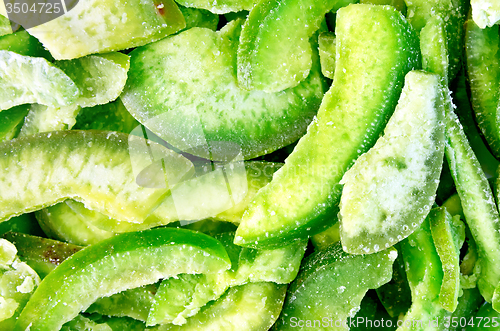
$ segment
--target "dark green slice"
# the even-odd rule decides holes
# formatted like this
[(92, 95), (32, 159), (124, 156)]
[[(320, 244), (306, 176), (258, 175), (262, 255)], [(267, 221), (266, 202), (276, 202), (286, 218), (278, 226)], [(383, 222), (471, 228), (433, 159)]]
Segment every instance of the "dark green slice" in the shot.
[(339, 10), (337, 20), (337, 57), (334, 80), (330, 90), (325, 96), (316, 120), (312, 122), (306, 135), (302, 137), (283, 167), (275, 174), (270, 184), (260, 190), (244, 215), (242, 222), (237, 231), (235, 244), (263, 248), (276, 246), (313, 235), (331, 226), (338, 209), (341, 192), (340, 179), (357, 157), (372, 147), (393, 111), (399, 97), (406, 73), (420, 64), (417, 37), (400, 13), (390, 6), (350, 5)]
[(5, 140), (9, 140), (15, 138), (19, 133), (24, 122), (24, 118), (28, 113), (31, 105), (20, 105), (0, 112), (0, 142)]
[[(344, 252), (340, 243), (336, 243), (324, 250), (316, 252), (309, 256), (302, 266), (299, 275), (289, 288), (285, 305), (276, 326), (277, 330), (283, 331), (288, 330), (295, 330), (299, 321), (324, 321), (324, 317), (334, 322), (338, 321), (343, 323), (339, 328), (338, 324), (335, 330), (346, 330), (350, 329), (344, 326), (348, 317), (353, 317), (359, 308), (362, 300), (368, 290), (377, 288), (389, 281), (392, 275), (392, 265), (397, 256), (397, 251), (392, 248), (371, 255), (351, 255)], [(330, 330), (331, 326), (319, 325), (301, 328), (301, 330)]]
[(237, 73), (239, 86), (248, 90), (261, 90), (269, 93), (277, 92), (294, 87), (307, 78), (314, 60), (312, 46), (309, 42), (309, 38), (318, 30), (326, 14), (332, 10), (334, 11), (357, 1), (351, 0), (325, 0), (321, 1), (295, 0), (282, 1), (278, 0), (270, 0), (268, 1), (259, 1), (251, 11), (242, 29), (238, 51), (238, 64)]
[(495, 157), (500, 159), (500, 133), (498, 115), (498, 108), (500, 96), (500, 43), (499, 30), (498, 26), (483, 29), (479, 28), (473, 20), (469, 19), (466, 24), (466, 32), (465, 45), (467, 64), (467, 71), (470, 90), (472, 107), (474, 111), (477, 124)]
[[(0, 178), (0, 220), (4, 221), (14, 216), (40, 209), (70, 198), (83, 202), (87, 207), (97, 210), (111, 217), (138, 224), (154, 210), (168, 192), (169, 188), (181, 180), (193, 170), (193, 165), (189, 160), (159, 145), (137, 137), (114, 132), (98, 131), (60, 131), (11, 140), (0, 144), (0, 168), (3, 169)], [(144, 169), (161, 162), (165, 169), (159, 168), (158, 172), (148, 175), (144, 175)]]
[(214, 273), (222, 271), (231, 266), (224, 247), (218, 241), (205, 235), (186, 230), (167, 228), (161, 228), (139, 232), (123, 234), (94, 245), (89, 246), (74, 254), (62, 263), (42, 281), (18, 319), (14, 331), (23, 330), (30, 327), (34, 330), (47, 331), (58, 330), (65, 322), (69, 321), (91, 305), (96, 299), (114, 294), (124, 290), (154, 283), (161, 279), (184, 273)]
[(269, 94), (258, 91), (249, 92), (238, 87), (236, 77), (236, 56), (242, 20), (236, 20), (229, 23), (221, 30), (216, 32), (202, 28), (193, 28), (176, 35), (137, 49), (131, 53), (131, 67), (128, 80), (121, 98), (125, 106), (135, 118), (154, 133), (178, 149), (212, 160), (231, 160), (240, 153), (245, 160), (269, 153), (293, 142), (303, 135), (318, 108), (325, 90), (324, 79), (320, 73), (319, 62), (316, 54), (313, 68), (308, 78), (297, 87), (278, 93)]
[[(208, 28), (214, 31), (216, 30), (219, 22), (219, 16), (207, 10), (203, 9), (194, 8), (186, 7), (179, 5), (178, 7), (183, 15), (186, 22), (185, 31), (193, 27), (199, 27)], [(180, 3), (180, 1), (177, 2)]]
[[(35, 37), (31, 36), (26, 30), (22, 30), (14, 33), (10, 34), (0, 37), (0, 49), (10, 51), (26, 56), (43, 57), (50, 61), (52, 58), (50, 54)], [(0, 17), (1, 20), (1, 14)]]

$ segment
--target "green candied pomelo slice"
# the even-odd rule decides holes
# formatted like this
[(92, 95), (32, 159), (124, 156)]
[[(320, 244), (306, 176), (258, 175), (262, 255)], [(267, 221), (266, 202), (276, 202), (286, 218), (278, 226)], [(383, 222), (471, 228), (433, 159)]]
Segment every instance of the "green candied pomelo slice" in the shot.
[[(193, 164), (184, 157), (162, 146), (141, 138), (114, 132), (98, 131), (60, 131), (19, 138), (0, 144), (0, 167), (2, 171), (0, 177), (0, 220), (4, 221), (14, 216), (46, 207), (70, 198), (83, 202), (87, 207), (97, 210), (111, 217), (130, 222), (140, 223), (154, 210), (168, 192), (169, 188), (193, 173)], [(144, 171), (157, 164), (161, 164), (157, 172), (148, 172), (143, 176)]]
[(341, 222), (340, 229), (342, 245), (346, 251), (355, 254), (370, 253), (385, 249), (404, 239), (419, 227), (432, 207), (435, 197), (443, 162), (444, 150), (444, 111), (441, 99), (441, 90), (438, 76), (422, 72), (412, 71), (406, 75), (403, 91), (395, 111), (384, 130), (384, 134), (368, 152), (359, 157), (353, 166), (345, 174), (341, 182), (344, 186), (342, 192), (339, 217)]
[(328, 78), (333, 79), (335, 69), (336, 47), (336, 41), (335, 34), (330, 32), (324, 32), (319, 35), (318, 39), (319, 47), (319, 52), (321, 64), (321, 70), (323, 75)]
[(79, 95), (80, 91), (73, 81), (61, 70), (42, 58), (36, 58), (20, 55), (11, 51), (0, 50), (0, 111), (22, 104), (32, 103), (36, 103), (54, 107), (67, 106), (75, 102)]
[[(325, 316), (334, 321), (338, 321), (343, 324), (337, 326), (336, 330), (349, 330), (345, 326), (348, 317), (353, 317), (360, 307), (361, 302), (368, 290), (377, 288), (389, 281), (392, 276), (392, 265), (397, 256), (397, 251), (393, 248), (370, 255), (351, 255), (344, 252), (340, 243), (336, 243), (324, 250), (318, 251), (309, 256), (301, 266), (301, 270), (294, 282), (290, 285), (286, 301), (276, 326), (279, 331), (296, 330), (293, 321), (322, 320)], [(325, 331), (330, 328), (320, 328)]]
[(296, 277), (307, 246), (306, 241), (297, 242), (274, 250), (256, 250), (249, 248), (242, 248), (233, 244), (234, 232), (228, 232), (214, 236), (224, 244), (232, 263), (231, 269), (219, 274), (199, 275), (182, 275), (182, 277), (166, 279), (161, 284), (156, 295), (148, 317), (147, 324), (152, 325), (170, 323), (181, 325), (186, 324), (186, 318), (193, 316), (203, 307), (211, 301), (216, 300), (231, 287), (242, 285), (247, 283), (272, 282), (280, 284), (286, 284), (292, 282)]
[(442, 207), (436, 217), (430, 218), (430, 228), (435, 247), (441, 262), (443, 270), (443, 280), (441, 286), (439, 297), (440, 306), (453, 313), (457, 307), (461, 288), (460, 283), (460, 250), (465, 240), (465, 226), (458, 215), (452, 218), (450, 214)]
[(0, 14), (0, 36), (8, 35), (13, 33), (10, 21), (8, 18)]
[(249, 90), (259, 90), (267, 92), (277, 92), (296, 86), (308, 76), (313, 60), (313, 50), (309, 40), (320, 27), (327, 13), (331, 10), (336, 11), (340, 8), (356, 2), (355, 0), (325, 0), (321, 1), (299, 0), (282, 1), (278, 0), (269, 0), (267, 1), (259, 1), (251, 11), (242, 29), (238, 48), (237, 67), (237, 75), (239, 86)]
[(183, 15), (186, 22), (186, 26), (183, 30), (187, 30), (193, 27), (197, 27), (208, 28), (216, 32), (219, 21), (219, 16), (207, 10), (203, 9), (194, 8), (186, 7), (179, 5), (179, 8)]
[(12, 330), (19, 315), (25, 306), (37, 286), (40, 282), (40, 279), (36, 272), (24, 262), (21, 261), (17, 255), (17, 249), (13, 244), (5, 239), (0, 239), (0, 330)]
[(91, 305), (96, 299), (114, 294), (129, 289), (154, 283), (161, 279), (184, 273), (218, 273), (230, 267), (230, 261), (222, 244), (215, 239), (206, 235), (187, 230), (167, 228), (159, 228), (145, 231), (123, 234), (109, 239), (98, 244), (89, 246), (74, 254), (62, 263), (42, 281), (19, 317), (13, 331), (25, 330), (31, 326), (31, 330), (58, 330), (65, 322), (69, 321)]
[(238, 12), (244, 10), (250, 11), (254, 7), (258, 0), (219, 0), (215, 1), (211, 0), (179, 0), (178, 3), (184, 6), (205, 9), (215, 14), (224, 14), (234, 12)]
[(472, 17), (475, 23), (482, 29), (487, 27), (491, 27), (496, 24), (500, 21), (500, 3), (495, 0), (471, 0), (472, 13)]
[(25, 118), (20, 131), (19, 136), (27, 136), (42, 132), (46, 132), (63, 130), (67, 130), (72, 128), (76, 121), (75, 119), (81, 107), (75, 104), (67, 106), (57, 107), (47, 106), (39, 104), (33, 104), (29, 107), (29, 111)]
[(97, 55), (91, 55), (81, 58), (73, 60), (55, 62), (55, 65), (61, 69), (73, 80), (80, 90), (81, 94), (76, 101), (80, 107), (90, 107), (101, 104), (105, 104), (116, 99), (121, 93), (127, 79), (127, 75), (130, 65), (130, 60), (128, 55), (117, 52)]
[(194, 28), (152, 44), (136, 49), (131, 54), (131, 67), (128, 80), (121, 98), (126, 107), (136, 119), (153, 132), (177, 148), (206, 158), (223, 159), (230, 149), (240, 149), (244, 159), (248, 159), (271, 152), (293, 142), (305, 133), (307, 126), (319, 107), (324, 91), (324, 83), (317, 60), (308, 78), (297, 87), (278, 93), (270, 94), (259, 91), (246, 91), (238, 87), (236, 76), (236, 53), (242, 21), (238, 20), (229, 23), (221, 31), (215, 32), (208, 29)]
[(130, 114), (124, 106), (120, 98), (115, 101), (105, 104), (92, 107), (86, 107), (81, 109), (76, 118), (76, 122), (72, 129), (79, 130), (103, 130), (116, 131), (126, 133), (130, 133), (140, 125)]
[(25, 117), (28, 113), (31, 105), (20, 105), (0, 112), (0, 142), (5, 140), (9, 140), (15, 138), (19, 133), (24, 122)]
[(0, 37), (0, 49), (10, 51), (26, 56), (43, 57), (50, 61), (53, 59), (50, 54), (36, 38), (32, 36), (25, 30), (21, 30), (11, 34)]
[(44, 24), (28, 29), (29, 33), (39, 39), (56, 60), (72, 59), (95, 53), (102, 53), (121, 50), (143, 45), (162, 38), (176, 32), (185, 27), (185, 21), (182, 14), (173, 0), (163, 0), (159, 1), (147, 0), (142, 1), (106, 0), (81, 0), (74, 8), (64, 15)]
[(210, 303), (204, 307), (194, 316), (189, 318), (185, 324), (180, 326), (169, 324), (165, 324), (150, 328), (151, 331), (190, 331), (217, 330), (240, 331), (264, 331), (269, 330), (277, 318), (282, 307), (286, 292), (286, 285), (279, 285), (268, 282), (252, 283), (230, 288), (224, 295), (217, 300)]

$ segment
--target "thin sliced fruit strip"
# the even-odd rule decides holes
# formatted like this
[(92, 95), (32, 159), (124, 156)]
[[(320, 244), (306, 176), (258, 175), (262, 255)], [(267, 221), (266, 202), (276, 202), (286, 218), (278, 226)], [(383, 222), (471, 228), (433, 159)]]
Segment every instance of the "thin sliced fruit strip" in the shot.
[(233, 244), (234, 232), (220, 234), (216, 236), (225, 246), (232, 263), (231, 269), (219, 274), (201, 275), (184, 275), (178, 279), (168, 279), (163, 281), (159, 288), (149, 314), (147, 324), (150, 325), (170, 323), (181, 325), (186, 323), (186, 318), (197, 314), (199, 310), (211, 301), (216, 300), (229, 288), (247, 283), (266, 282), (274, 282), (280, 284), (290, 283), (296, 276), (299, 270), (300, 264), (305, 252), (306, 242), (300, 242), (274, 250), (255, 250), (247, 248), (242, 248)]
[(140, 46), (165, 37), (180, 30), (185, 27), (185, 21), (182, 14), (173, 0), (165, 0), (159, 1), (147, 0), (138, 2), (106, 0), (91, 0), (87, 1), (79, 1), (75, 7), (62, 16), (48, 22), (29, 29), (29, 33), (41, 41), (45, 48), (49, 50), (56, 60), (72, 59), (95, 53), (102, 53), (121, 50)]
[(146, 231), (123, 234), (94, 245), (89, 246), (74, 254), (62, 263), (42, 281), (18, 319), (14, 331), (23, 330), (30, 327), (35, 330), (58, 330), (65, 322), (69, 321), (91, 305), (96, 299), (114, 294), (124, 290), (155, 283), (160, 279), (183, 273), (214, 273), (222, 271), (230, 267), (230, 262), (224, 247), (216, 240), (208, 236), (187, 230), (160, 228)]
[(238, 85), (247, 90), (261, 90), (269, 93), (276, 92), (295, 87), (309, 75), (313, 60), (312, 54), (313, 50), (309, 40), (318, 29), (326, 14), (330, 11), (334, 11), (357, 1), (349, 0), (326, 0), (322, 1), (294, 0), (285, 1), (277, 0), (259, 1), (251, 11), (242, 29), (238, 49), (237, 66)]
[[(11, 140), (0, 144), (0, 166), (2, 173), (0, 180), (0, 199), (2, 206), (0, 213), (0, 220), (6, 220), (20, 214), (37, 210), (71, 198), (82, 202), (88, 207), (99, 211), (113, 218), (138, 223), (148, 216), (161, 201), (173, 185), (192, 173), (193, 167), (192, 163), (184, 157), (169, 150), (162, 146), (137, 137), (114, 132), (98, 131), (60, 131)], [(143, 174), (145, 168), (161, 161), (165, 169), (160, 168), (157, 173)]]
[(275, 247), (288, 242), (313, 235), (330, 226), (338, 209), (341, 192), (340, 180), (345, 172), (359, 155), (368, 150), (375, 142), (395, 107), (407, 72), (419, 65), (418, 39), (400, 13), (390, 6), (350, 5), (339, 10), (337, 14), (337, 57), (334, 80), (330, 90), (324, 97), (317, 119), (312, 122), (306, 135), (302, 137), (283, 167), (277, 171), (270, 184), (260, 190), (245, 213), (236, 234), (235, 244), (263, 248)]
[(0, 110), (4, 110), (19, 105), (29, 103), (36, 103), (56, 107), (67, 106), (75, 102), (79, 95), (80, 91), (73, 81), (61, 70), (43, 58), (36, 58), (20, 55), (11, 51), (0, 50)]
[(368, 290), (377, 288), (389, 281), (392, 276), (392, 265), (397, 256), (397, 252), (393, 247), (375, 254), (363, 255), (352, 255), (344, 252), (340, 243), (335, 243), (324, 250), (318, 251), (307, 257), (298, 276), (290, 286), (285, 304), (276, 326), (280, 330), (295, 330), (294, 323), (289, 323), (292, 319), (296, 321), (303, 320), (320, 320), (325, 316), (341, 325), (337, 330), (346, 330), (347, 317), (352, 317), (355, 311), (359, 310), (361, 302)]
[(443, 162), (444, 148), (444, 113), (441, 97), (441, 90), (438, 76), (422, 72), (412, 71), (406, 75), (404, 88), (395, 111), (384, 130), (384, 134), (370, 150), (358, 158), (353, 166), (347, 171), (342, 179), (343, 188), (340, 206), (340, 229), (342, 245), (346, 251), (355, 254), (376, 252), (390, 247), (408, 236), (420, 226), (430, 210), (435, 199)]
[(136, 119), (157, 135), (175, 147), (204, 158), (215, 160), (225, 160), (226, 155), (240, 151), (244, 159), (248, 159), (271, 152), (295, 141), (303, 134), (319, 107), (325, 88), (317, 58), (309, 77), (297, 87), (283, 92), (270, 94), (259, 91), (247, 91), (238, 87), (235, 73), (236, 67), (236, 56), (242, 20), (230, 21), (222, 30), (215, 32), (209, 29), (195, 28), (137, 49), (131, 53), (131, 67), (128, 81), (121, 98), (125, 106)]

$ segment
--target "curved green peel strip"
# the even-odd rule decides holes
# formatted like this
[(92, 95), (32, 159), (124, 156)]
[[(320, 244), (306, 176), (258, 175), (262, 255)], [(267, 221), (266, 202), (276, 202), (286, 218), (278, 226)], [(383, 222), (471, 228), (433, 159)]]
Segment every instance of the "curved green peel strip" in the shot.
[(436, 217), (430, 217), (430, 228), (435, 247), (440, 259), (443, 270), (443, 277), (439, 297), (439, 304), (445, 309), (450, 312), (454, 312), (457, 306), (461, 288), (460, 285), (460, 250), (465, 240), (465, 227), (459, 216), (453, 217), (446, 211), (446, 208), (439, 208)]
[(344, 185), (340, 205), (340, 231), (342, 244), (345, 251), (355, 254), (370, 253), (385, 249), (404, 239), (419, 227), (427, 215), (434, 202), (441, 172), (444, 152), (444, 127), (443, 122), (444, 114), (438, 75), (412, 71), (406, 75), (404, 88), (395, 111), (384, 130), (384, 134), (368, 152), (360, 156), (355, 163), (345, 174), (340, 183)]
[(247, 331), (267, 331), (274, 323), (279, 315), (282, 307), (286, 292), (286, 285), (279, 285), (272, 283), (251, 283), (244, 285), (230, 288), (222, 297), (206, 306), (196, 315), (188, 319), (186, 324), (179, 326), (169, 324), (161, 325), (157, 327), (150, 328), (151, 331), (185, 331), (224, 330)]
[(20, 233), (10, 232), (4, 235), (3, 237), (14, 244), (18, 251), (18, 255), (21, 260), (29, 265), (42, 279), (57, 267), (61, 263), (66, 259), (81, 249), (83, 247), (67, 243), (40, 237)]
[(43, 58), (36, 58), (27, 56), (23, 56), (16, 53), (0, 49), (0, 111), (19, 105), (29, 103), (39, 103), (47, 106), (58, 107), (67, 106), (75, 102), (79, 95), (80, 91), (73, 81), (61, 70)]
[[(87, 207), (101, 212), (110, 217), (139, 224), (156, 208), (170, 188), (192, 172), (193, 166), (189, 160), (159, 145), (140, 138), (114, 132), (86, 131), (60, 131), (11, 140), (0, 144), (0, 168), (3, 169), (0, 178), (0, 202), (1, 200), (0, 220), (7, 220), (14, 216), (46, 207), (70, 198), (83, 202)], [(148, 175), (144, 175), (144, 169), (160, 162), (163, 168)]]
[(91, 305), (96, 299), (114, 294), (124, 290), (154, 283), (160, 279), (174, 276), (183, 273), (213, 273), (220, 272), (230, 267), (230, 262), (223, 246), (216, 240), (205, 235), (186, 230), (167, 228), (162, 228), (141, 232), (123, 234), (94, 245), (89, 246), (76, 253), (62, 263), (42, 281), (18, 319), (14, 331), (24, 330), (30, 326), (34, 330), (58, 330), (65, 322), (69, 321)]
[(33, 269), (19, 259), (16, 247), (8, 241), (2, 238), (0, 241), (0, 329), (5, 330), (12, 330), (19, 315), (32, 295), (33, 292), (40, 282), (40, 278)]
[[(324, 250), (316, 252), (309, 256), (303, 264), (299, 274), (288, 290), (287, 298), (280, 318), (277, 323), (277, 329), (282, 331), (294, 329), (298, 320), (307, 321), (322, 320), (324, 316), (334, 321), (343, 321), (343, 326), (337, 326), (336, 330), (349, 330), (345, 326), (348, 317), (353, 317), (359, 309), (362, 300), (368, 290), (377, 288), (389, 281), (392, 276), (392, 265), (397, 256), (397, 251), (392, 248), (371, 255), (351, 255), (344, 252), (339, 242)], [(330, 328), (315, 328), (315, 330), (326, 330)]]
[(475, 23), (482, 29), (488, 27), (492, 27), (500, 21), (500, 2), (493, 0), (471, 0), (472, 13), (472, 17)]
[(323, 75), (328, 78), (333, 79), (335, 70), (336, 50), (336, 40), (335, 35), (331, 32), (324, 32), (319, 35), (318, 39), (319, 49), (319, 53), (321, 65), (321, 70)]
[(79, 1), (75, 7), (62, 16), (48, 22), (29, 29), (29, 33), (39, 39), (56, 60), (72, 59), (95, 53), (102, 53), (121, 50), (140, 46), (158, 40), (178, 31), (185, 27), (185, 21), (179, 9), (173, 0), (163, 0), (159, 1), (147, 0), (142, 1), (106, 0)]
[(396, 105), (406, 73), (419, 65), (418, 39), (400, 13), (390, 6), (350, 5), (339, 10), (337, 14), (337, 57), (334, 80), (331, 89), (325, 96), (317, 118), (310, 124), (307, 134), (301, 139), (280, 170), (276, 172), (270, 184), (260, 190), (244, 215), (235, 239), (236, 244), (261, 248), (278, 246), (284, 243), (314, 235), (329, 227), (337, 212), (341, 193), (340, 179), (357, 157), (368, 150), (375, 142)]
[[(429, 222), (435, 218), (444, 217), (445, 209), (432, 209), (426, 220), (422, 223), (421, 227), (406, 239), (399, 244), (405, 264), (406, 272), (411, 290), (412, 305), (405, 316), (402, 324), (397, 330), (410, 330), (414, 331), (427, 330), (432, 320), (438, 319), (442, 321), (447, 312), (440, 306), (440, 295), (441, 285), (443, 278), (443, 270), (440, 258), (436, 250), (431, 233)], [(415, 325), (414, 321), (421, 322)]]
[(229, 22), (222, 30), (215, 32), (209, 29), (195, 28), (137, 49), (131, 53), (131, 67), (128, 80), (121, 98), (125, 106), (136, 119), (157, 135), (178, 149), (207, 159), (227, 161), (240, 153), (245, 160), (269, 153), (293, 142), (303, 135), (318, 108), (325, 90), (324, 81), (317, 60), (308, 78), (297, 87), (279, 93), (269, 94), (258, 91), (249, 92), (238, 87), (236, 79), (236, 56), (242, 20)]
[(24, 122), (25, 117), (28, 113), (30, 109), (30, 105), (20, 105), (0, 112), (0, 142), (5, 140), (9, 140), (15, 138), (19, 133)]
[(147, 325), (171, 323), (179, 325), (186, 323), (186, 318), (194, 315), (210, 301), (217, 300), (228, 288), (245, 284), (249, 282), (253, 283), (262, 282), (274, 282), (280, 284), (292, 283), (298, 273), (301, 261), (307, 246), (305, 242), (300, 242), (274, 250), (257, 250), (246, 248), (242, 248), (233, 244), (234, 232), (220, 234), (216, 236), (226, 247), (232, 262), (231, 269), (223, 273), (207, 275), (183, 275), (178, 278), (167, 279), (162, 282), (156, 294), (155, 299), (148, 317)]
[(492, 152), (498, 159), (500, 156), (500, 132), (498, 118), (498, 105), (500, 97), (500, 40), (498, 26), (490, 28), (480, 29), (473, 21), (469, 19), (466, 24), (466, 42), (467, 70), (468, 78), (470, 89), (472, 107), (474, 111), (477, 124), (480, 129)]
[(259, 1), (251, 11), (242, 29), (238, 49), (238, 64), (237, 73), (239, 86), (248, 90), (261, 90), (269, 93), (277, 92), (294, 87), (307, 78), (313, 62), (312, 49), (309, 39), (320, 26), (326, 14), (331, 10), (335, 11), (356, 1), (350, 0), (328, 0), (320, 1), (298, 0), (283, 1), (277, 0)]

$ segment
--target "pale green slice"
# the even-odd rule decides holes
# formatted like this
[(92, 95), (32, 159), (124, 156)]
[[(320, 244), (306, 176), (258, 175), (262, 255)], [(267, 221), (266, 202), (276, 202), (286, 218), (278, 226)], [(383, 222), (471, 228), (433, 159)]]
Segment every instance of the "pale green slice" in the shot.
[(474, 21), (479, 27), (483, 29), (487, 27), (491, 27), (496, 24), (500, 21), (500, 3), (496, 0), (471, 0), (472, 13), (472, 17)]
[(335, 71), (336, 45), (336, 39), (334, 34), (330, 32), (324, 32), (319, 35), (318, 39), (319, 47), (319, 52), (321, 64), (321, 70), (323, 75), (328, 78), (332, 79)]
[(179, 326), (168, 324), (161, 325), (150, 329), (152, 331), (192, 331), (196, 330), (203, 331), (209, 330), (240, 331), (267, 331), (274, 323), (279, 315), (282, 307), (286, 292), (286, 286), (272, 283), (251, 283), (245, 285), (234, 287), (228, 290), (224, 296), (206, 306), (196, 315), (188, 319), (186, 324)]
[(57, 107), (47, 106), (39, 104), (32, 104), (29, 109), (29, 111), (25, 118), (19, 134), (19, 136), (27, 136), (42, 132), (46, 132), (63, 130), (67, 130), (72, 128), (76, 122), (76, 117), (80, 110), (80, 107), (76, 104), (67, 106)]
[(36, 58), (20, 55), (11, 51), (0, 50), (0, 111), (19, 105), (29, 103), (37, 103), (54, 107), (58, 107), (67, 106), (75, 102), (80, 92), (78, 88), (72, 80), (61, 70), (43, 58)]
[(54, 64), (64, 71), (75, 83), (81, 92), (76, 102), (82, 107), (91, 107), (101, 104), (105, 104), (116, 99), (121, 93), (127, 79), (127, 75), (130, 65), (130, 59), (128, 55), (117, 52), (97, 55), (91, 55), (78, 59), (66, 61), (58, 61)]
[(244, 159), (249, 159), (272, 152), (295, 141), (304, 134), (308, 125), (316, 113), (325, 89), (324, 80), (321, 74), (316, 51), (314, 65), (307, 79), (295, 88), (278, 93), (265, 93), (261, 91), (247, 91), (238, 87), (236, 74), (237, 60), (236, 52), (238, 47), (242, 20), (236, 20), (227, 24), (223, 29), (216, 32), (202, 28), (193, 28), (176, 35), (137, 49), (131, 53), (131, 67), (128, 80), (121, 99), (128, 110), (137, 120), (154, 133), (178, 149), (208, 159), (226, 161), (228, 155), (234, 157), (240, 151)]
[(370, 253), (385, 249), (404, 239), (417, 229), (424, 220), (431, 208), (435, 198), (443, 161), (444, 149), (444, 111), (441, 98), (441, 90), (438, 76), (422, 72), (412, 71), (406, 75), (403, 91), (395, 111), (384, 130), (384, 134), (370, 150), (358, 158), (352, 168), (346, 172), (340, 184), (344, 184), (341, 198), (339, 218), (341, 222), (340, 229), (342, 245), (347, 252), (355, 254)]
[(10, 21), (8, 18), (2, 15), (0, 15), (0, 36), (11, 34), (13, 33)]
[(40, 40), (56, 60), (71, 59), (95, 53), (102, 53), (121, 50), (143, 45), (162, 38), (176, 32), (185, 27), (185, 21), (182, 14), (173, 0), (163, 0), (159, 1), (147, 0), (142, 1), (106, 0), (88, 0), (80, 2), (66, 14), (44, 24), (28, 29), (28, 32)]

